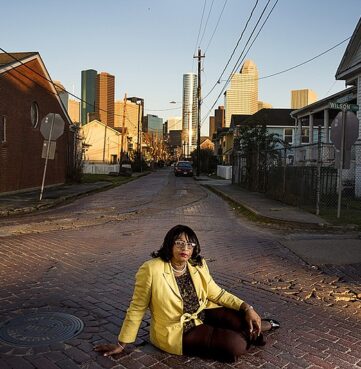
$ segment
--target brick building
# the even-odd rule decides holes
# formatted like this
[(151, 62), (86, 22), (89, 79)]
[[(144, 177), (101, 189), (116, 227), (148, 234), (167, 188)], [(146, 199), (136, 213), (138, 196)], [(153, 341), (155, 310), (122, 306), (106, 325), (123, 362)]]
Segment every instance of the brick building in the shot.
[(56, 140), (55, 160), (49, 160), (47, 170), (45, 186), (64, 183), (73, 171), (75, 154), (75, 135), (72, 123), (59, 97), (41, 58), (38, 52), (27, 52), (25, 53), (0, 53), (0, 186), (0, 193), (14, 192), (34, 188), (40, 188), (42, 181), (45, 159), (41, 159), (44, 139), (40, 132), (41, 120), (49, 113), (59, 113), (65, 123), (64, 133)]

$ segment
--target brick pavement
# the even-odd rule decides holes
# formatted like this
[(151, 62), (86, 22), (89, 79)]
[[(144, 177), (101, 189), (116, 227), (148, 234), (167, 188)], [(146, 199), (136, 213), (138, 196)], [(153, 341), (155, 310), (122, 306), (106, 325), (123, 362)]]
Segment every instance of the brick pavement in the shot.
[[(149, 201), (143, 206), (137, 197), (137, 213), (128, 218), (64, 230), (54, 230), (0, 238), (0, 317), (2, 321), (33, 311), (60, 311), (76, 315), (84, 321), (85, 327), (81, 334), (71, 340), (37, 348), (14, 348), (0, 344), (0, 369), (111, 368), (334, 368), (361, 368), (361, 340), (360, 305), (358, 301), (326, 300), (321, 296), (323, 292), (336, 289), (348, 289), (349, 285), (334, 276), (334, 270), (323, 271), (309, 266), (280, 244), (279, 235), (257, 227), (241, 219), (217, 196), (202, 189), (190, 179), (169, 179), (162, 173), (163, 177), (154, 176), (151, 191), (157, 198), (159, 206)], [(278, 318), (282, 323), (282, 328), (268, 336), (268, 345), (261, 349), (254, 349), (237, 363), (232, 365), (186, 357), (179, 357), (161, 352), (150, 345), (148, 341), (149, 314), (145, 318), (134, 346), (118, 359), (105, 358), (92, 351), (93, 344), (114, 341), (131, 296), (135, 273), (140, 264), (148, 258), (151, 251), (158, 248), (166, 231), (172, 226), (179, 223), (188, 224), (196, 231), (200, 239), (203, 253), (217, 282), (253, 304), (263, 316)], [(117, 206), (114, 199), (124, 197), (120, 189), (113, 189), (107, 193), (95, 195), (94, 199), (82, 199), (71, 209)], [(149, 183), (146, 177), (128, 185), (135, 195), (140, 191), (139, 183)], [(51, 213), (58, 219), (68, 214), (69, 205), (65, 208)], [(165, 182), (169, 185), (162, 189)]]

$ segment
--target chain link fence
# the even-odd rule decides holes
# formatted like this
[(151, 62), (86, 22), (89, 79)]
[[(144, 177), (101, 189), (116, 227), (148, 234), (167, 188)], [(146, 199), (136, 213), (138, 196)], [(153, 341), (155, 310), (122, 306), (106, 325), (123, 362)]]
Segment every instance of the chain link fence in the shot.
[[(325, 217), (331, 221), (337, 219), (340, 174), (339, 165), (340, 160), (339, 153), (331, 143), (320, 143), (296, 146), (266, 151), (255, 149), (245, 154), (240, 151), (233, 153), (233, 182), (249, 190), (263, 193), (272, 198), (294, 206), (300, 207)], [(361, 171), (356, 171), (356, 151), (361, 149), (361, 144), (355, 144), (347, 154), (344, 162), (347, 169), (342, 169), (341, 216), (344, 221), (361, 225), (361, 198), (355, 195), (355, 183), (361, 185)]]

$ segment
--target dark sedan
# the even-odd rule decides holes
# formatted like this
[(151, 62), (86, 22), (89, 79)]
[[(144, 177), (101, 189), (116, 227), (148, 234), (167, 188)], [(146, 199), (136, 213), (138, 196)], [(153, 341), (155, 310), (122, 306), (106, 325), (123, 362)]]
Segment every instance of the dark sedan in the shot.
[(181, 161), (177, 163), (176, 163), (174, 167), (174, 172), (175, 176), (193, 176), (193, 168), (191, 163), (186, 161)]

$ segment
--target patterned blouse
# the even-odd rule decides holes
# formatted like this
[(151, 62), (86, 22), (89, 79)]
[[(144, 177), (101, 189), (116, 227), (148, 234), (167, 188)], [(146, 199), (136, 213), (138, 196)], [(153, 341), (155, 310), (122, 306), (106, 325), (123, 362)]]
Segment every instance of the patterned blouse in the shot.
[[(197, 311), (200, 305), (199, 304), (198, 298), (195, 290), (194, 285), (189, 272), (188, 268), (183, 275), (175, 277), (181, 295), (183, 300), (183, 312), (192, 314)], [(194, 321), (190, 320), (189, 322), (184, 322), (184, 333), (190, 329), (195, 326)], [(202, 320), (204, 319), (204, 310), (198, 314), (198, 318)]]

